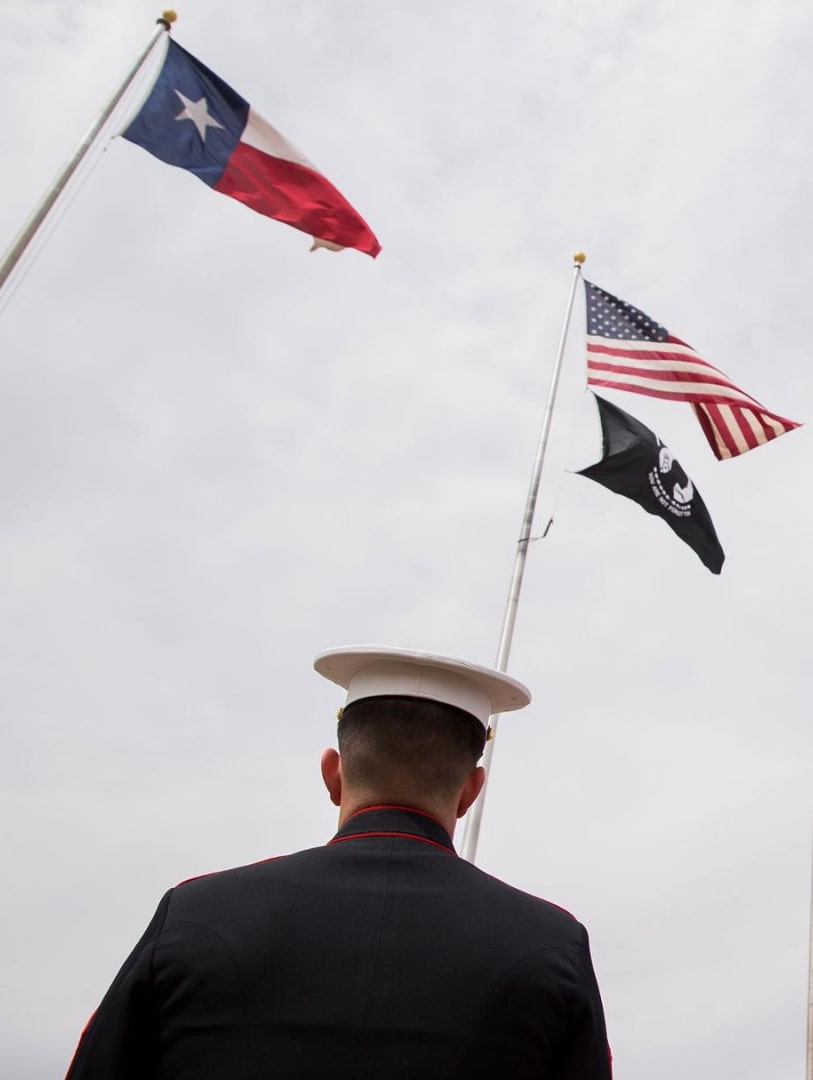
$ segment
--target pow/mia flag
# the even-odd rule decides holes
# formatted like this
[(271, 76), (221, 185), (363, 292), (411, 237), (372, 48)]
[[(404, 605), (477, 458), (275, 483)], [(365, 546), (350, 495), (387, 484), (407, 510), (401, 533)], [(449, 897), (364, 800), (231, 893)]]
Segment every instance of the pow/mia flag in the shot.
[(668, 449), (656, 435), (635, 418), (596, 395), (602, 429), (602, 459), (595, 464), (579, 471), (579, 475), (592, 479), (614, 492), (632, 499), (649, 513), (661, 517), (683, 541), (689, 545), (712, 573), (719, 574), (725, 557), (706, 507), (690, 479)]

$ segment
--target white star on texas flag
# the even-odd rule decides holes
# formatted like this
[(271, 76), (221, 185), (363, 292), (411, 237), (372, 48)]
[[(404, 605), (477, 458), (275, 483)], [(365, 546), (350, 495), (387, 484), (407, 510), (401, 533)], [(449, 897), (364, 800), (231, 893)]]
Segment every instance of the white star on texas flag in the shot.
[(208, 105), (205, 97), (200, 98), (196, 103), (181, 94), (176, 88), (175, 92), (185, 106), (183, 110), (174, 119), (179, 120), (189, 119), (193, 122), (203, 142), (206, 142), (206, 131), (209, 126), (223, 129), (224, 125), (218, 122), (208, 111)]

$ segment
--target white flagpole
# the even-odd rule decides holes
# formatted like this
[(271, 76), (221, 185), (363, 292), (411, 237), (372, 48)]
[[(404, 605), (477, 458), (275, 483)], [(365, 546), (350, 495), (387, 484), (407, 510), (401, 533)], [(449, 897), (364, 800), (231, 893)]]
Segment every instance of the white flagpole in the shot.
[(120, 85), (99, 116), (80, 142), (0, 262), (0, 291), (4, 285), (47, 217), (115, 109), (139, 72), (158, 39), (169, 32), (177, 17), (175, 11), (167, 10), (156, 21), (156, 26), (145, 46)]
[[(507, 670), (520, 593), (544, 459), (561, 370), (567, 336), (577, 284), (581, 276), (581, 267), (587, 256), (580, 252), (574, 255), (573, 277), (551, 382), (522, 522), (497, 655), (496, 669), (503, 672)], [(461, 852), (462, 857), (473, 863), (475, 858), (499, 717), (494, 714), (490, 719), (491, 734), (483, 756), (483, 764), (486, 770), (486, 782), (478, 798), (466, 816)]]
[(804, 1070), (804, 1080), (813, 1080), (813, 874), (811, 874), (811, 897), (808, 966), (808, 1063)]

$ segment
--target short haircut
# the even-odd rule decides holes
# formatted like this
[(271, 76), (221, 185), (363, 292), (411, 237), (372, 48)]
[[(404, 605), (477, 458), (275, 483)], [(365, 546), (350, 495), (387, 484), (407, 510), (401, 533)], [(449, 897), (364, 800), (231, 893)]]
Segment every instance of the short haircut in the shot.
[(364, 789), (381, 793), (411, 791), (419, 794), (449, 796), (455, 792), (478, 762), (485, 746), (486, 734), (482, 724), (474, 716), (454, 706), (422, 698), (395, 696), (378, 696), (354, 701), (345, 707), (338, 725), (338, 741), (346, 782)]

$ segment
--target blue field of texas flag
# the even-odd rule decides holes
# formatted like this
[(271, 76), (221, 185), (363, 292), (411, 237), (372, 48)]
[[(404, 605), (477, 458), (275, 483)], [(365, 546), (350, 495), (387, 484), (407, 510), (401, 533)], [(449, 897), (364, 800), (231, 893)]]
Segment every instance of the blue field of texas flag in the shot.
[(190, 171), (211, 187), (238, 200), (262, 214), (288, 224), (313, 236), (316, 246), (335, 248), (351, 247), (375, 257), (381, 246), (367, 224), (333, 185), (307, 161), (303, 154), (251, 108), (246, 100), (170, 38), (164, 65), (145, 103), (122, 135), (167, 163)]

